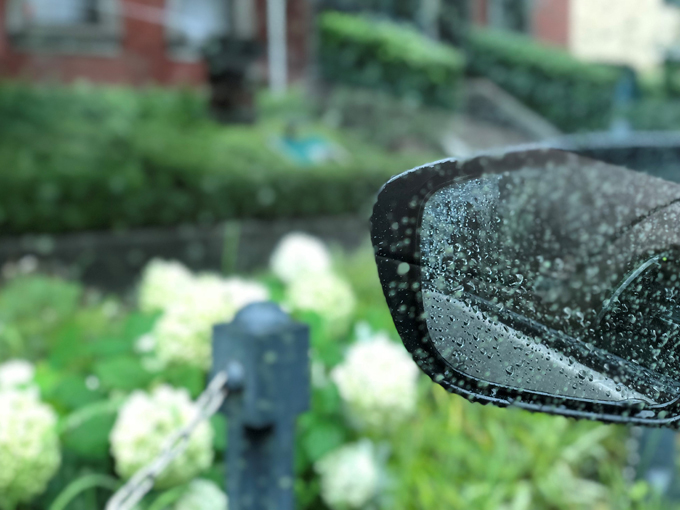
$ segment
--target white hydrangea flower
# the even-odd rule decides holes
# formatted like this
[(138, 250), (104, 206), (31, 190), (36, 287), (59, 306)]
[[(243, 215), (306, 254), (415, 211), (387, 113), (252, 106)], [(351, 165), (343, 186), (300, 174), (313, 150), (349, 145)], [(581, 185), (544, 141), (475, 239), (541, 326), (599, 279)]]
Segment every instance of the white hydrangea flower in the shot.
[(215, 323), (231, 320), (238, 310), (234, 293), (240, 293), (239, 283), (247, 283), (241, 280), (233, 281), (233, 283), (217, 275), (209, 274), (203, 274), (195, 278), (185, 295), (172, 306), (186, 307), (199, 316), (203, 322), (210, 322), (211, 326)]
[(391, 341), (385, 332), (375, 333), (370, 339), (355, 343), (349, 348), (345, 360), (332, 371), (331, 378), (336, 384), (351, 418), (358, 427), (377, 431), (387, 429), (414, 414), (416, 403), (416, 389), (418, 369), (411, 357), (403, 347)]
[[(196, 412), (196, 408), (185, 389), (176, 389), (165, 384), (156, 388), (150, 394), (142, 391), (136, 391), (131, 394), (120, 410), (116, 421), (110, 435), (111, 452), (115, 460), (116, 471), (122, 478), (127, 479), (158, 456), (172, 434), (192, 420)], [(195, 430), (189, 440), (186, 450), (171, 462), (156, 481), (156, 488), (170, 487), (189, 481), (212, 464), (213, 456), (213, 430), (208, 422), (203, 422)]]
[(41, 403), (34, 392), (10, 389), (0, 389), (0, 508), (14, 508), (19, 502), (27, 502), (42, 492), (59, 467), (60, 459), (59, 441), (56, 428), (57, 420), (56, 414), (46, 404)]
[[(211, 329), (213, 324), (213, 320), (206, 320), (194, 307), (181, 304), (172, 307), (165, 312), (155, 325), (152, 334), (154, 341), (154, 353), (160, 363), (160, 366), (175, 365), (183, 365), (197, 367), (207, 370), (211, 364)], [(218, 318), (215, 322), (220, 322)]]
[(268, 289), (264, 286), (258, 283), (239, 278), (233, 277), (223, 279), (224, 291), (228, 296), (232, 303), (234, 311), (232, 317), (228, 317), (230, 321), (236, 313), (247, 305), (254, 303), (267, 301), (271, 298)]
[(347, 328), (351, 320), (356, 304), (356, 299), (349, 283), (340, 277), (332, 273), (307, 273), (297, 279), (288, 287), (286, 295), (286, 304), (294, 310), (315, 312), (326, 319), (335, 331), (342, 332)]
[(30, 362), (23, 360), (10, 360), (0, 365), (0, 389), (19, 388), (30, 386), (33, 382), (35, 373), (35, 368)]
[(187, 289), (193, 281), (193, 277), (190, 271), (181, 263), (177, 262), (154, 259), (145, 266), (139, 288), (138, 297), (140, 309), (146, 312), (162, 311), (182, 298)]
[(322, 498), (328, 506), (336, 510), (361, 508), (371, 501), (378, 493), (380, 478), (380, 469), (376, 457), (375, 448), (369, 440), (365, 439), (356, 443), (345, 445), (331, 452), (315, 463), (315, 470), (320, 476)]
[(186, 491), (172, 507), (172, 510), (228, 510), (228, 499), (226, 494), (214, 482), (203, 479), (196, 479), (191, 481)]
[(208, 369), (211, 364), (211, 347), (212, 329), (215, 324), (230, 321), (240, 309), (250, 303), (267, 300), (269, 296), (268, 290), (260, 284), (237, 278), (224, 279), (215, 275), (203, 275), (198, 277), (187, 287), (183, 296), (167, 308), (156, 324), (151, 334), (153, 340), (146, 339), (144, 344), (153, 345), (155, 354), (163, 365), (173, 364), (187, 365)]
[(282, 281), (289, 284), (305, 274), (312, 273), (322, 273), (329, 272), (331, 267), (331, 257), (324, 243), (320, 240), (306, 233), (295, 232), (287, 235), (280, 241), (274, 251), (270, 260), (270, 267), (273, 273)]

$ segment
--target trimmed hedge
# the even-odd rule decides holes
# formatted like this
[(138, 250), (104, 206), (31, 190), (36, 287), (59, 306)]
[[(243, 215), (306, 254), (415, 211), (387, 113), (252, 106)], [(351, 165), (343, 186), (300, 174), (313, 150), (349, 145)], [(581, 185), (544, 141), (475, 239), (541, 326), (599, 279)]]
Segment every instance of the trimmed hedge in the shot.
[(611, 120), (615, 90), (620, 77), (620, 71), (606, 66), (584, 62), (559, 49), (538, 44), (532, 39), (523, 35), (485, 29), (470, 30), (467, 42), (468, 69), (471, 74), (485, 76), (566, 132), (589, 131), (607, 128)]
[(206, 100), (194, 93), (157, 90), (137, 91), (120, 88), (96, 88), (84, 86), (52, 88), (5, 85), (0, 88), (0, 235), (34, 232), (54, 232), (218, 222), (225, 219), (297, 217), (356, 213), (368, 205), (379, 188), (391, 176), (427, 160), (431, 155), (395, 155), (334, 132), (325, 132), (348, 149), (345, 161), (302, 168), (271, 149), (273, 136), (283, 133), (284, 123), (271, 118), (255, 126), (222, 127), (205, 118)]
[(672, 98), (652, 98), (643, 99), (637, 102), (626, 112), (626, 116), (632, 128), (639, 131), (680, 131), (680, 100)]
[(465, 60), (461, 53), (454, 48), (427, 38), (411, 26), (339, 12), (326, 12), (320, 18), (320, 51), (322, 75), (329, 81), (383, 90), (399, 96), (412, 97), (423, 103), (450, 107), (456, 106), (457, 88), (464, 72)]

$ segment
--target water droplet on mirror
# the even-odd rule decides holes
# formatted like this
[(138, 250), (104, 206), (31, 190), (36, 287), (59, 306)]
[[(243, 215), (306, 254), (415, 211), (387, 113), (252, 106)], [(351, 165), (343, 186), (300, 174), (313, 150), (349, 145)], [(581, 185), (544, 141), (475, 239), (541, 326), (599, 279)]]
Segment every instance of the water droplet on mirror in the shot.
[(406, 275), (409, 271), (410, 270), (410, 266), (407, 262), (403, 262), (398, 265), (397, 269), (397, 273), (401, 276), (402, 276)]

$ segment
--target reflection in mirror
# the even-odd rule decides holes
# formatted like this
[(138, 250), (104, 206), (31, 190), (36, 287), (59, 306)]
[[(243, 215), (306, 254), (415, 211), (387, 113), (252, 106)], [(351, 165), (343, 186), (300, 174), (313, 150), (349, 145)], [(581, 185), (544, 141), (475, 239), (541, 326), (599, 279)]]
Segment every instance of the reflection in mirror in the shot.
[(680, 185), (572, 155), (546, 167), (528, 167), (465, 181), (453, 182), (431, 195), (425, 205), (421, 226), (421, 253), (423, 302), (429, 334), (440, 356), (454, 369), (484, 383), (592, 401), (661, 404), (676, 398), (680, 383)]

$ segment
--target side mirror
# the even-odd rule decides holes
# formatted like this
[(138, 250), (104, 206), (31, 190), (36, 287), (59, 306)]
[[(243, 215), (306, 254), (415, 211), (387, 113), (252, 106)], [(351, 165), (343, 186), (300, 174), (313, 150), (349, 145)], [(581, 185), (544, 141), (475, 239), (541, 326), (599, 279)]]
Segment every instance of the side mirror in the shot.
[(680, 185), (559, 150), (536, 150), (480, 157), (467, 161), (445, 160), (411, 170), (390, 180), (381, 190), (372, 217), (372, 238), (382, 287), (399, 335), (421, 369), (447, 390), (477, 402), (519, 406), (529, 410), (613, 422), (647, 425), (670, 425), (680, 420)]

